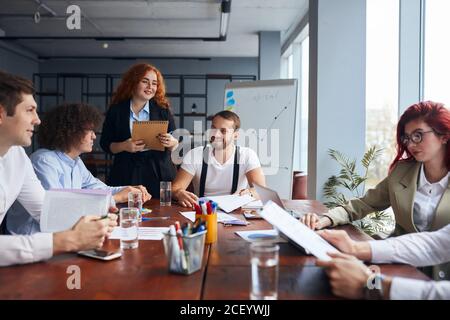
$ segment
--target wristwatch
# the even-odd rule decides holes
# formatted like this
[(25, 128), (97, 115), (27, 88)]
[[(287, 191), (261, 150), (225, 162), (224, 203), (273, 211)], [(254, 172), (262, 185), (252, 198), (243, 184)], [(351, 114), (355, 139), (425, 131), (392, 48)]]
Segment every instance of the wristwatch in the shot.
[(383, 283), (384, 276), (380, 273), (374, 273), (368, 277), (366, 285), (364, 289), (365, 298), (368, 300), (383, 300), (384, 298)]

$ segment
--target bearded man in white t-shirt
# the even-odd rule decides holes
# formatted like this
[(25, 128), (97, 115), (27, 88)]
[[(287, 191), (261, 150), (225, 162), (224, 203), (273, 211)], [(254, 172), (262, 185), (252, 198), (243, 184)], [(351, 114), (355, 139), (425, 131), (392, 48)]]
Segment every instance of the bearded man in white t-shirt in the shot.
[[(248, 192), (253, 193), (253, 190), (248, 187), (256, 183), (265, 187), (265, 178), (257, 154), (250, 148), (236, 146), (235, 142), (239, 136), (240, 120), (236, 113), (229, 111), (222, 111), (214, 115), (212, 121), (210, 139), (210, 145), (205, 147), (201, 146), (191, 150), (184, 156), (182, 164), (173, 183), (173, 198), (179, 202), (183, 207), (192, 207), (197, 202), (199, 197), (223, 195), (239, 193), (242, 194)], [(192, 181), (194, 193), (186, 190)]]

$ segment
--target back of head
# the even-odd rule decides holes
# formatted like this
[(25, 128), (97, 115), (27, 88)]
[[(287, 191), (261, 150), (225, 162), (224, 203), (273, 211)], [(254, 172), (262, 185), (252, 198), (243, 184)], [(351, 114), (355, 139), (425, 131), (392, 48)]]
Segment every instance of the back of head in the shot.
[(78, 103), (72, 104), (65, 104), (58, 106), (47, 112), (46, 112), (38, 131), (38, 140), (40, 147), (52, 150), (59, 150), (67, 153), (71, 148), (79, 144), (86, 133), (86, 130), (96, 130), (100, 125), (102, 121), (102, 116), (100, 111), (95, 107), (86, 104)]
[(34, 94), (34, 90), (32, 82), (24, 78), (4, 72), (0, 71), (0, 107), (4, 108), (8, 116), (14, 116), (16, 106), (22, 102), (22, 94)]

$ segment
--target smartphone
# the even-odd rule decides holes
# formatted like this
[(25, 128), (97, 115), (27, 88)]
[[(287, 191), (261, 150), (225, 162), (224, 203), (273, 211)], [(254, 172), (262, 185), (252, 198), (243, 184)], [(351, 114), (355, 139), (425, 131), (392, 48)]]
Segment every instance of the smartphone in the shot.
[(100, 250), (94, 249), (96, 250), (79, 251), (78, 254), (83, 256), (87, 256), (88, 257), (107, 261), (115, 259), (121, 257), (122, 254), (121, 251), (112, 251)]

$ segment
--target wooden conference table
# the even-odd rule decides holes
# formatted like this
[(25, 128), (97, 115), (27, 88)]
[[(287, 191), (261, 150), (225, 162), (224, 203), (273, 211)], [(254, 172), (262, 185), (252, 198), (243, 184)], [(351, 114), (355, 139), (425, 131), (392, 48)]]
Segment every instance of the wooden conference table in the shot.
[[(249, 299), (250, 276), (249, 243), (237, 236), (234, 231), (245, 230), (271, 229), (270, 225), (265, 220), (252, 220), (249, 226), (218, 226), (218, 243), (205, 246), (202, 270), (188, 276), (169, 273), (162, 241), (140, 241), (138, 249), (125, 251), (121, 258), (111, 261), (102, 261), (79, 256), (75, 254), (64, 254), (43, 262), (27, 265), (0, 268), (0, 299), (182, 299), (190, 300), (207, 299)], [(323, 269), (315, 266), (315, 257), (304, 255), (291, 244), (281, 243), (280, 248), (279, 275), (279, 299), (337, 299), (331, 293), (328, 280)], [(151, 200), (144, 205), (154, 211), (146, 216), (171, 216), (170, 220), (144, 221), (142, 226), (162, 227), (171, 225), (178, 220), (182, 223), (187, 221), (178, 211), (189, 211), (176, 205), (169, 207), (159, 207), (159, 200)], [(381, 271), (386, 274), (427, 280), (426, 276), (413, 267), (404, 265), (381, 265)], [(308, 200), (286, 201), (287, 207), (302, 212), (310, 212), (323, 213), (326, 209), (320, 202)], [(72, 273), (67, 273), (68, 267), (74, 265), (79, 266), (81, 271), (81, 289), (68, 289), (67, 282)], [(371, 238), (349, 225), (339, 228), (346, 230), (354, 240), (366, 240)], [(104, 245), (109, 249), (119, 249), (119, 240), (108, 240)], [(240, 212), (233, 213), (243, 219)]]

